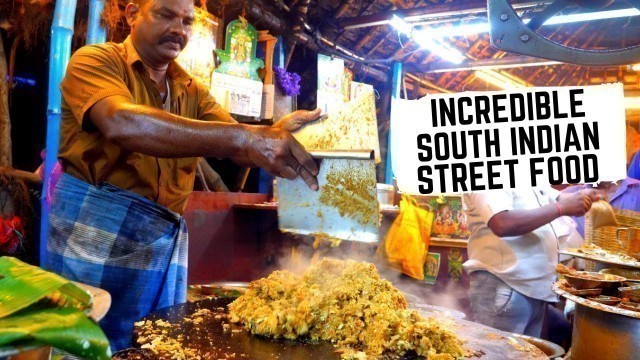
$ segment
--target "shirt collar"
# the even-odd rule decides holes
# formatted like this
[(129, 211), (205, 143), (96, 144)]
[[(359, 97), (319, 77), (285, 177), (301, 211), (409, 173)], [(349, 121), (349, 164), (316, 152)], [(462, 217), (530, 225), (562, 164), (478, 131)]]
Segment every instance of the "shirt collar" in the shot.
[[(169, 64), (167, 72), (169, 79), (170, 85), (183, 84), (187, 87), (191, 85), (192, 79), (191, 75), (184, 70), (176, 61), (173, 61)], [(134, 46), (130, 36), (127, 36), (123, 43), (126, 53), (126, 61), (128, 65), (132, 67), (137, 66), (143, 66), (142, 61), (137, 51)]]
[(640, 180), (628, 177), (621, 181), (621, 182), (618, 188), (610, 200), (611, 201), (612, 201), (618, 197), (625, 193), (628, 187), (638, 186), (639, 183), (640, 185)]

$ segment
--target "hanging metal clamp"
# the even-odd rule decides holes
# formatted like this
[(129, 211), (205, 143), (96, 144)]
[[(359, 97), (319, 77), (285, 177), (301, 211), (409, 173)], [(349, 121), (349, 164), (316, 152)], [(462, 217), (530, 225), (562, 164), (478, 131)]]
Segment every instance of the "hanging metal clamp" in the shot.
[(566, 0), (557, 0), (548, 6), (548, 9), (543, 10), (544, 15), (535, 17), (528, 24), (524, 23), (507, 0), (487, 0), (488, 13), (491, 30), (490, 34), (491, 44), (496, 48), (506, 52), (548, 59), (562, 62), (588, 66), (621, 65), (636, 63), (640, 62), (640, 45), (614, 50), (590, 50), (568, 47), (552, 41), (538, 34), (536, 30), (545, 21), (570, 3)]

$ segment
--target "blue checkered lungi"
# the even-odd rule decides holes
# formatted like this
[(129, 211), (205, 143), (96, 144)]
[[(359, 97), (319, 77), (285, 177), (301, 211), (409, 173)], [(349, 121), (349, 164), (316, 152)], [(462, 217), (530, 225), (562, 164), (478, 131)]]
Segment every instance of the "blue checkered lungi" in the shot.
[(50, 210), (49, 231), (45, 268), (67, 278), (107, 290), (112, 296), (112, 306), (100, 325), (110, 340), (113, 352), (129, 346), (134, 323), (154, 310), (186, 301), (188, 240), (185, 221), (181, 216), (141, 196), (106, 183), (96, 186), (91, 185), (64, 173), (56, 185)]

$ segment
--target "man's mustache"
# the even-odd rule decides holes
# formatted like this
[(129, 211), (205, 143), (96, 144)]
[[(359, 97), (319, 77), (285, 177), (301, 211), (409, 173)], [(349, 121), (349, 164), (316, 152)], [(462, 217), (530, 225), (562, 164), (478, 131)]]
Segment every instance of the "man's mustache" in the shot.
[(183, 49), (184, 48), (186, 43), (186, 39), (182, 37), (178, 36), (167, 35), (160, 38), (159, 44), (170, 43), (174, 43), (179, 44), (181, 49)]

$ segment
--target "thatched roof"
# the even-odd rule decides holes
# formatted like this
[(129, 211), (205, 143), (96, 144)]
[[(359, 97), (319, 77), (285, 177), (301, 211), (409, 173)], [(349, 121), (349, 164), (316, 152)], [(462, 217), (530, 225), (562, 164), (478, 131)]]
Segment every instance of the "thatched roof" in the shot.
[[(412, 94), (418, 96), (430, 92), (451, 91), (492, 90), (496, 88), (475, 77), (474, 71), (448, 71), (436, 74), (433, 70), (460, 67), (453, 64), (448, 64), (436, 55), (422, 49), (412, 41), (402, 43), (395, 29), (386, 24), (346, 29), (345, 24), (353, 24), (359, 21), (375, 20), (374, 15), (389, 14), (396, 9), (410, 9), (414, 13), (431, 13), (430, 19), (435, 17), (433, 13), (486, 7), (486, 2), (467, 1), (417, 0), (320, 0), (317, 7), (311, 6), (309, 15), (310, 22), (324, 30), (323, 34), (341, 46), (351, 50), (358, 55), (371, 59), (400, 58), (408, 72), (407, 82)], [(542, 27), (539, 33), (556, 42), (569, 46), (587, 49), (616, 49), (640, 44), (640, 16)], [(628, 70), (626, 66), (589, 67), (566, 64), (547, 66), (517, 67), (501, 70), (535, 86), (557, 86), (599, 84), (605, 82), (623, 82), (627, 91), (640, 91), (640, 78), (637, 72)], [(492, 47), (489, 42), (489, 33), (445, 38), (446, 42), (465, 54), (471, 64), (490, 64), (500, 62), (527, 62), (527, 57), (501, 52)], [(486, 11), (472, 15), (476, 22), (486, 18)], [(611, 5), (618, 8), (631, 6), (621, 0)], [(471, 15), (449, 17), (469, 22)], [(462, 21), (450, 21), (439, 25), (455, 26)], [(512, 4), (524, 2), (512, 0)], [(578, 10), (575, 6), (569, 13)], [(432, 25), (424, 25), (425, 30)]]

